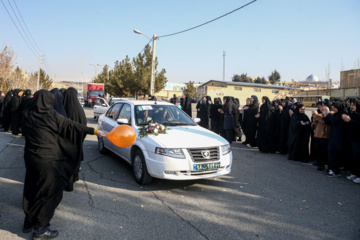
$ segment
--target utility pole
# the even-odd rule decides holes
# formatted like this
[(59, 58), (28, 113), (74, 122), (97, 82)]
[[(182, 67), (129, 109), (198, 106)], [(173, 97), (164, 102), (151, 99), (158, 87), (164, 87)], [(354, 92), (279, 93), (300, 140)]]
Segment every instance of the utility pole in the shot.
[(154, 34), (153, 37), (153, 46), (152, 59), (151, 76), (150, 93), (152, 97), (154, 94), (155, 77), (155, 68), (156, 52), (156, 34)]
[(40, 69), (41, 63), (41, 54), (39, 57), (39, 64), (38, 77), (37, 86), (37, 90), (39, 90), (40, 84), (40, 73), (41, 67)]
[(226, 51), (223, 51), (223, 81), (225, 81), (225, 61)]

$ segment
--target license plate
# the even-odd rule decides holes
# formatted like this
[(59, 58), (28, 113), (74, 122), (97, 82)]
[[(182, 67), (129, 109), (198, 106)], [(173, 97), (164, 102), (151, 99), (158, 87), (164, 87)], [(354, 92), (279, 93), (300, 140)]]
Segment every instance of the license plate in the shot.
[(220, 168), (220, 162), (216, 162), (214, 163), (198, 164), (194, 164), (193, 166), (193, 170), (195, 171), (199, 171), (212, 170)]

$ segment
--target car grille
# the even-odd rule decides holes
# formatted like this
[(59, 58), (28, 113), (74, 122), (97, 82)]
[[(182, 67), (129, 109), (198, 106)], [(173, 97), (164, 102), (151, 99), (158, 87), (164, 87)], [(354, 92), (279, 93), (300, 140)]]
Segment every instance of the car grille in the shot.
[(181, 174), (188, 176), (195, 176), (206, 175), (214, 173), (220, 172), (225, 169), (225, 167), (221, 167), (221, 168), (215, 170), (201, 171), (180, 171)]
[[(188, 151), (191, 157), (193, 162), (208, 162), (217, 161), (220, 159), (219, 152), (219, 147), (214, 147), (212, 148), (194, 148), (188, 149)], [(208, 153), (209, 153), (208, 157), (204, 157), (204, 153), (205, 155)]]

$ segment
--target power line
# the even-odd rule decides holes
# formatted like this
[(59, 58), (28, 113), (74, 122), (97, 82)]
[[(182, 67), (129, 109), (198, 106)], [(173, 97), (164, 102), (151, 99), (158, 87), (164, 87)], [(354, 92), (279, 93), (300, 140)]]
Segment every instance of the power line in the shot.
[(197, 28), (203, 26), (219, 19), (224, 17), (241, 9), (253, 3), (258, 0), (254, 0), (236, 9), (221, 16), (204, 23), (188, 29), (178, 32), (161, 36), (158, 36), (158, 38), (171, 36), (186, 32)]
[(42, 51), (38, 46), (32, 35), (25, 22), (21, 14), (15, 1), (16, 0), (13, 0), (14, 3), (21, 18), (29, 34), (35, 45), (40, 52), (42, 52)]
[(15, 11), (14, 10), (14, 9), (11, 4), (9, 0), (8, 1), (8, 2), (15, 16), (18, 21), (19, 24), (23, 31), (23, 32), (27, 38), (30, 44), (37, 53), (37, 51), (35, 47), (28, 36), (28, 35), (22, 25)]
[(9, 16), (17, 29), (23, 39), (28, 46), (29, 48), (36, 57), (37, 57), (37, 55), (30, 46), (29, 44), (24, 37), (18, 27), (13, 19), (10, 14), (3, 1), (4, 0), (1, 0), (2, 3)]
[(145, 46), (143, 49), (143, 50), (140, 51), (137, 55), (141, 54), (145, 49), (148, 44), (154, 39), (150, 39), (150, 40)]

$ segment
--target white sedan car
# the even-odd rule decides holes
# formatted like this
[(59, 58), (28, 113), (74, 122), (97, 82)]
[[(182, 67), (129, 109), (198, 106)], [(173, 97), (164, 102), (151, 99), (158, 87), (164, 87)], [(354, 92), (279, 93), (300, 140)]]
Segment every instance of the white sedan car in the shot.
[[(162, 179), (179, 180), (201, 179), (220, 176), (230, 173), (232, 164), (232, 152), (229, 142), (220, 136), (200, 126), (184, 112), (173, 104), (159, 101), (118, 101), (111, 106), (106, 113), (100, 116), (98, 122), (98, 127), (107, 134), (120, 124), (128, 124), (137, 132), (136, 140), (130, 147), (122, 148), (116, 146), (105, 137), (98, 140), (98, 147), (100, 152), (105, 153), (108, 149), (120, 157), (132, 165), (136, 182), (140, 184), (146, 184), (150, 183), (153, 177)], [(155, 121), (169, 128), (166, 134), (150, 135), (140, 138), (139, 133), (139, 128), (148, 125), (151, 121)]]
[(118, 101), (121, 100), (129, 100), (125, 98), (110, 98), (108, 103), (104, 98), (98, 97), (97, 97), (93, 110), (94, 115), (94, 119), (96, 119), (102, 114), (106, 113), (106, 112), (113, 103)]

